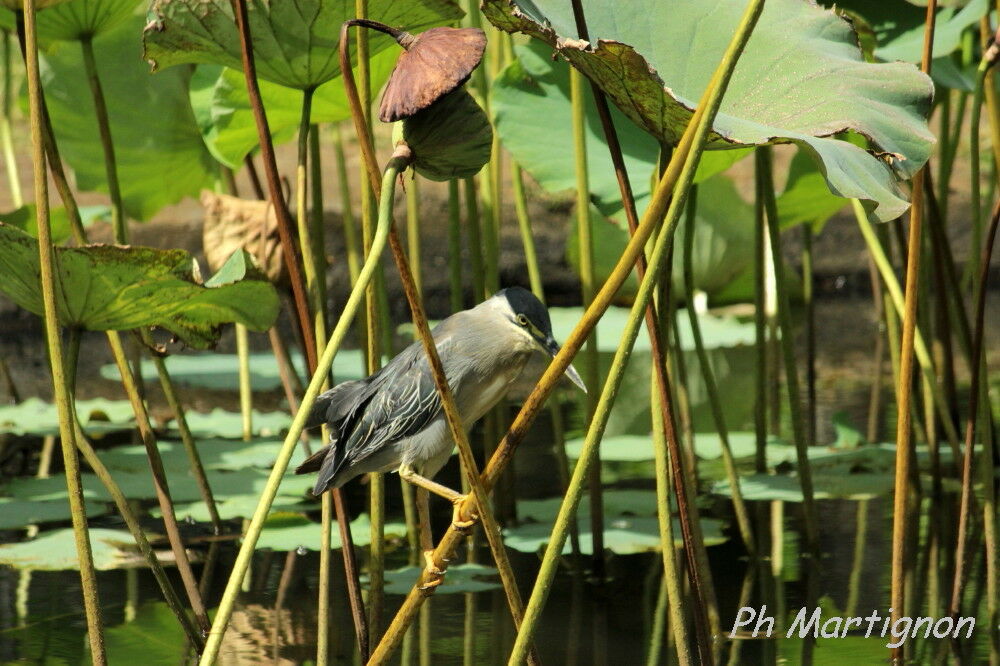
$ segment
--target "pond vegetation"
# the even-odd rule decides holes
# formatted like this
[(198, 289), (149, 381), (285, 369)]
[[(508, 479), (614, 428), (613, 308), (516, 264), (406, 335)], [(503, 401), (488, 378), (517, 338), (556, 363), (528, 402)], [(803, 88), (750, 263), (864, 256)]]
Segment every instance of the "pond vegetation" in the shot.
[[(480, 663), (1000, 663), (995, 439), (1000, 387), (987, 366), (997, 350), (988, 279), (1000, 209), (1000, 90), (995, 79), (997, 7), (988, 2), (746, 0), (482, 0), (230, 0), (0, 0), (0, 142), (6, 175), (0, 218), (0, 383), (9, 402), (0, 406), (0, 661), (19, 663)], [(421, 552), (414, 487), (380, 473), (314, 498), (312, 478), (290, 473), (322, 442), (304, 426), (318, 395), (335, 383), (365, 377), (414, 340), (423, 345), (458, 454), (440, 475), (465, 494), (459, 508), (482, 524), (468, 532), (449, 522), (452, 508), (434, 502), (434, 551)], [(511, 283), (529, 287), (549, 308), (561, 352), (528, 373), (509, 397), (466, 433), (430, 335), (428, 320), (474, 305)], [(916, 631), (902, 641), (852, 630), (834, 640), (784, 632), (817, 607), (825, 617), (976, 618), (976, 633), (949, 640)], [(864, 296), (832, 307), (815, 278), (831, 225), (863, 242)], [(189, 250), (132, 245), (135, 228), (190, 197), (202, 205), (205, 272)], [(39, 316), (46, 382), (10, 370), (24, 344), (15, 309)], [(764, 640), (740, 623), (748, 607), (774, 618), (778, 631)], [(537, 246), (546, 225), (567, 227), (560, 257)], [(860, 369), (841, 367), (840, 350), (853, 343), (867, 353)], [(573, 361), (589, 390), (578, 396), (560, 381)], [(561, 261), (573, 271), (572, 287), (550, 280)], [(504, 262), (516, 238), (516, 269)]]

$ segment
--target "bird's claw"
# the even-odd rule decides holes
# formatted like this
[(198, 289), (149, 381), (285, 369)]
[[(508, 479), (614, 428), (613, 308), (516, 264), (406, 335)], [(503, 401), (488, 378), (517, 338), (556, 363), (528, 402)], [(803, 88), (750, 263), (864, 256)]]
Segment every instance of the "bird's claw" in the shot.
[(467, 515), (464, 514), (462, 508), (467, 495), (463, 495), (453, 499), (453, 514), (452, 527), (458, 531), (465, 533), (475, 525), (480, 517), (472, 511)]
[(438, 586), (443, 582), (446, 571), (437, 567), (433, 558), (434, 550), (428, 550), (423, 553), (425, 564), (425, 580), (419, 588), (421, 590), (427, 590)]

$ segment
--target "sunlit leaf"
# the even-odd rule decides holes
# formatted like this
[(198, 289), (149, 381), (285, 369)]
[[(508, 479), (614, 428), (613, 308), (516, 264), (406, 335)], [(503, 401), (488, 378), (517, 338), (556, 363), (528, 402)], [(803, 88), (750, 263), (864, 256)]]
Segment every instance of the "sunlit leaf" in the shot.
[[(172, 354), (164, 361), (176, 385), (221, 390), (238, 390), (238, 359), (235, 354), (209, 353)], [(269, 391), (278, 389), (282, 386), (277, 363), (272, 352), (253, 352), (248, 356), (252, 388), (257, 391)], [(338, 382), (362, 378), (368, 374), (363, 372), (363, 359), (360, 350), (353, 349), (339, 351), (333, 364), (333, 373)], [(158, 382), (153, 362), (145, 359), (142, 364), (142, 373), (148, 382)], [(117, 368), (113, 363), (101, 366), (100, 373), (105, 379), (119, 380)], [(304, 359), (300, 353), (294, 351), (291, 355), (293, 364), (301, 378), (305, 371)]]
[[(305, 89), (320, 85), (340, 75), (337, 53), (341, 26), (343, 22), (356, 16), (353, 5), (347, 2), (323, 0), (273, 0), (268, 3), (249, 3), (249, 23), (257, 72), (260, 78), (292, 88)], [(223, 0), (156, 0), (152, 6), (148, 23), (143, 33), (146, 58), (158, 69), (184, 63), (209, 63), (242, 70), (240, 43), (230, 3)], [(415, 32), (456, 20), (463, 15), (455, 4), (446, 0), (420, 0), (404, 3), (387, 0), (372, 0), (367, 6), (369, 19)], [(394, 39), (382, 34), (370, 32), (370, 53), (374, 55), (395, 45)], [(356, 48), (356, 40), (352, 39), (352, 56)]]
[[(435, 588), (435, 594), (449, 594), (473, 592), (482, 592), (502, 588), (495, 568), (473, 563), (463, 563), (448, 567), (443, 582)], [(384, 591), (388, 594), (405, 595), (410, 593), (422, 572), (422, 568), (411, 566), (385, 572)], [(368, 576), (362, 576), (363, 584), (368, 584)]]
[[(728, 87), (713, 128), (712, 147), (795, 142), (821, 162), (830, 190), (839, 195), (870, 200), (880, 220), (893, 219), (908, 207), (895, 179), (910, 177), (927, 160), (934, 140), (925, 123), (933, 91), (932, 82), (909, 63), (865, 63), (850, 25), (832, 12), (800, 0), (776, 0), (767, 2)], [(579, 41), (571, 3), (548, 0), (485, 0), (482, 10), (501, 30), (525, 32), (544, 41), (599, 85), (630, 119), (659, 140), (676, 143), (729, 42), (745, 6), (726, 0), (691, 0), (666, 4), (652, 0), (624, 3), (596, 0), (583, 3), (592, 43)], [(850, 128), (868, 137), (881, 156), (876, 157), (850, 144), (827, 137)]]
[[(555, 193), (576, 189), (568, 64), (551, 59), (551, 48), (537, 42), (515, 46), (517, 58), (492, 81), (490, 106), (497, 132), (503, 144), (512, 154), (516, 162), (523, 168), (547, 191)], [(584, 96), (587, 122), (585, 128), (588, 158), (588, 184), (592, 202), (604, 216), (611, 217), (623, 225), (625, 221), (618, 182), (614, 172), (596, 108), (589, 91)], [(651, 178), (655, 170), (660, 148), (656, 141), (612, 105), (611, 112), (640, 216), (648, 204)], [(699, 182), (725, 169), (749, 153), (745, 148), (726, 151), (713, 151), (702, 158), (696, 177)], [(539, 123), (538, 118), (546, 118), (549, 122)]]
[[(32, 524), (70, 521), (72, 516), (68, 500), (58, 500), (38, 502), (4, 498), (0, 497), (0, 529), (5, 530), (20, 528)], [(89, 518), (108, 514), (108, 509), (105, 504), (93, 501), (86, 501), (86, 512)]]
[[(277, 512), (270, 515), (264, 524), (262, 533), (256, 545), (256, 549), (270, 549), (282, 551), (288, 551), (300, 549), (318, 550), (321, 545), (321, 524), (296, 513)], [(350, 523), (351, 532), (355, 546), (364, 546), (370, 544), (370, 522), (367, 514), (362, 514)], [(387, 538), (395, 537), (406, 537), (406, 524), (387, 522), (384, 527)], [(341, 544), (338, 530), (334, 529), (331, 535), (331, 548), (340, 548)]]
[[(103, 245), (91, 245), (77, 248), (56, 248), (58, 263), (57, 281), (60, 294), (57, 304), (59, 322), (65, 326), (76, 326), (91, 330), (125, 330), (148, 326), (159, 326), (168, 330), (193, 347), (208, 347), (219, 337), (223, 323), (238, 322), (253, 330), (265, 330), (273, 324), (278, 312), (278, 298), (274, 287), (259, 275), (246, 252), (235, 253), (219, 273), (204, 284), (199, 282), (196, 262), (187, 251)], [(0, 224), (0, 289), (20, 306), (38, 315), (43, 315), (43, 303), (40, 285), (37, 241), (18, 229)]]
[[(109, 113), (117, 167), (125, 209), (130, 216), (140, 220), (147, 219), (160, 209), (213, 184), (218, 168), (205, 146), (191, 110), (187, 85), (191, 72), (179, 69), (151, 77), (141, 58), (141, 45), (136, 37), (142, 26), (142, 17), (131, 17), (122, 24), (94, 40), (95, 57)], [(79, 44), (64, 42), (42, 53), (41, 70), (46, 99), (62, 157), (75, 172), (77, 186), (82, 190), (107, 192), (106, 172), (96, 117)]]
[[(68, 528), (41, 534), (34, 539), (18, 543), (0, 545), (0, 563), (20, 569), (43, 570), (70, 570), (79, 568), (73, 530)], [(116, 568), (129, 559), (130, 555), (123, 549), (134, 543), (132, 536), (126, 531), (97, 528), (90, 528), (88, 532), (91, 545), (94, 568), (98, 570), (108, 570)], [(59, 479), (64, 485), (66, 480)]]
[[(814, 499), (867, 499), (887, 494), (893, 489), (893, 474), (876, 474), (860, 473), (856, 474), (813, 475)], [(775, 474), (757, 474), (740, 478), (740, 488), (745, 500), (780, 500), (792, 502), (803, 502), (800, 479), (794, 476)], [(719, 481), (712, 488), (713, 493), (727, 496), (732, 493), (728, 481)]]
[[(39, 40), (43, 43), (53, 41), (71, 41), (94, 37), (105, 33), (117, 27), (133, 16), (142, 0), (73, 0), (72, 2), (38, 3), (37, 8), (48, 8), (37, 15), (37, 32)], [(7, 12), (0, 10), (0, 25), (12, 30), (14, 23), (13, 16)], [(15, 3), (14, 9), (21, 9), (20, 3)]]
[[(37, 397), (31, 397), (15, 405), (0, 405), (0, 433), (43, 436), (59, 434), (59, 418), (56, 406)], [(75, 406), (83, 428), (89, 435), (129, 429), (134, 426), (134, 417), (130, 404), (124, 400), (109, 400), (102, 398), (85, 400), (77, 400)]]

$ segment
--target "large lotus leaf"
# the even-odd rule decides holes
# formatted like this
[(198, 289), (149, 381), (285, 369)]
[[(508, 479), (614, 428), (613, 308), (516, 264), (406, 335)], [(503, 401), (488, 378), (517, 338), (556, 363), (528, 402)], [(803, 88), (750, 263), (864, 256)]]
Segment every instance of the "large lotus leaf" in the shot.
[[(186, 419), (193, 436), (200, 438), (210, 438), (215, 437), (229, 439), (237, 439), (242, 437), (242, 413), (227, 411), (218, 407), (207, 413), (191, 412), (186, 413)], [(260, 412), (252, 409), (253, 434), (263, 437), (274, 437), (286, 432), (291, 422), (291, 417), (285, 412)], [(168, 425), (171, 430), (176, 430), (176, 422), (172, 422)]]
[[(310, 520), (301, 514), (284, 512), (275, 512), (268, 517), (264, 524), (262, 533), (256, 545), (256, 549), (268, 549), (287, 551), (303, 549), (318, 550), (321, 543), (321, 524)], [(364, 546), (370, 544), (370, 521), (367, 514), (362, 514), (350, 523), (351, 532), (355, 546)], [(387, 538), (394, 536), (402, 539), (406, 534), (406, 524), (389, 522), (384, 525)], [(331, 535), (331, 548), (341, 548), (339, 530), (333, 529)]]
[[(208, 353), (174, 354), (164, 360), (172, 378), (177, 385), (222, 390), (238, 390), (238, 357), (234, 354)], [(252, 352), (249, 356), (251, 384), (255, 391), (269, 391), (282, 388), (277, 362), (272, 352)], [(339, 351), (333, 365), (333, 373), (337, 382), (360, 379), (367, 375), (363, 370), (363, 358), (359, 349)], [(158, 382), (152, 360), (143, 360), (142, 373), (147, 382)], [(101, 377), (119, 381), (117, 366), (112, 363), (100, 367)], [(305, 371), (305, 364), (301, 353), (295, 352), (291, 355), (293, 364), (301, 377)]]
[[(259, 136), (249, 103), (243, 73), (239, 70), (211, 65), (200, 65), (192, 78), (191, 102), (209, 150), (221, 162), (231, 167), (237, 166), (248, 153), (258, 146)], [(260, 79), (261, 94), (273, 140), (276, 144), (285, 142), (294, 138), (300, 121), (303, 92)], [(342, 81), (335, 79), (320, 86), (314, 91), (310, 116), (314, 123), (340, 122), (351, 116)], [(395, 49), (386, 49), (371, 57), (369, 64), (373, 90), (379, 90), (394, 66), (398, 53)]]
[[(802, 145), (821, 164), (831, 191), (840, 196), (871, 200), (880, 220), (896, 218), (908, 205), (895, 182), (896, 177), (909, 177), (926, 162), (934, 140), (926, 125), (934, 85), (910, 63), (865, 63), (850, 25), (831, 11), (800, 0), (772, 0), (767, 3), (729, 85), (711, 135), (711, 148), (793, 142)], [(627, 116), (658, 139), (676, 144), (743, 14), (744, 4), (721, 0), (688, 0), (668, 5), (652, 0), (624, 3), (596, 0), (583, 3), (593, 43), (578, 41), (571, 3), (554, 0), (485, 0), (482, 10), (495, 25), (509, 32), (523, 31), (544, 41), (601, 86)], [(830, 136), (851, 129), (869, 138), (878, 157)]]
[[(493, 80), (490, 103), (495, 128), (502, 142), (517, 162), (547, 191), (554, 193), (576, 189), (574, 152), (566, 148), (573, 145), (568, 64), (551, 59), (551, 49), (537, 41), (514, 47), (518, 57)], [(588, 181), (591, 199), (601, 214), (621, 222), (625, 220), (618, 181), (610, 164), (609, 152), (594, 102), (588, 90), (585, 98)], [(651, 189), (651, 178), (656, 168), (659, 152), (658, 143), (612, 105), (611, 111), (639, 215), (647, 206)], [(748, 148), (704, 153), (694, 180), (699, 182), (724, 169), (748, 154)], [(547, 118), (550, 122), (540, 123), (538, 118)]]
[[(19, 436), (28, 434), (38, 436), (59, 435), (59, 418), (56, 406), (36, 397), (31, 397), (15, 405), (0, 405), (0, 433), (11, 433)], [(98, 398), (87, 400), (76, 400), (76, 408), (82, 427), (90, 435), (106, 432), (129, 429), (134, 426), (134, 417), (130, 404), (126, 401)]]
[[(60, 324), (94, 330), (125, 330), (149, 326), (160, 326), (172, 332), (189, 345), (204, 348), (217, 341), (222, 323), (239, 322), (254, 330), (265, 330), (273, 324), (278, 312), (278, 298), (273, 286), (259, 277), (249, 263), (253, 260), (245, 253), (236, 253), (214, 277), (204, 284), (199, 284), (195, 260), (187, 251), (101, 245), (91, 245), (79, 248), (56, 248), (58, 263), (58, 315)], [(37, 241), (19, 230), (0, 224), (0, 289), (20, 306), (38, 315), (44, 314), (40, 285)]]
[[(45, 12), (39, 12), (37, 16), (37, 31), (39, 39), (42, 43), (54, 41), (70, 41), (91, 38), (109, 31), (126, 21), (133, 15), (142, 0), (74, 0), (70, 2), (60, 2), (47, 8)], [(0, 9), (0, 26), (12, 30), (14, 26), (14, 16), (10, 12)], [(20, 9), (19, 1), (16, 8)]]
[[(731, 180), (722, 174), (717, 174), (698, 185), (698, 193), (692, 259), (694, 288), (713, 297), (727, 287), (738, 277), (752, 268), (753, 254), (753, 208), (741, 198)], [(598, 283), (606, 281), (628, 243), (629, 233), (625, 224), (615, 224), (592, 211), (590, 217), (593, 239), (595, 276)], [(678, 257), (688, 228), (682, 224), (676, 229), (674, 241), (678, 256), (673, 265), (672, 278), (674, 289), (683, 294), (683, 266)], [(571, 265), (579, 272), (579, 243), (577, 226), (573, 225), (567, 244), (567, 256)], [(638, 283), (634, 271), (624, 288), (626, 293), (637, 293)], [(745, 300), (752, 299), (752, 291), (744, 295)], [(824, 186), (823, 193), (832, 198)]]
[[(151, 77), (141, 59), (141, 47), (135, 36), (142, 27), (141, 17), (133, 17), (113, 30), (94, 38), (94, 50), (110, 119), (118, 173), (126, 212), (136, 219), (147, 219), (160, 209), (213, 184), (218, 168), (205, 146), (190, 107), (187, 84), (191, 72), (180, 69)], [(107, 191), (104, 157), (89, 88), (79, 45), (75, 43), (58, 43), (42, 55), (41, 70), (47, 102), (62, 156), (75, 172), (78, 188), (85, 190)]]
[[(79, 568), (73, 530), (68, 528), (42, 534), (33, 540), (0, 546), (0, 564), (8, 565), (18, 569), (37, 570), (71, 570)], [(98, 570), (108, 570), (117, 568), (134, 558), (124, 549), (134, 542), (132, 536), (125, 531), (96, 528), (89, 528), (89, 533), (94, 567)]]
[[(0, 498), (0, 530), (16, 529), (32, 524), (70, 521), (72, 516), (68, 500), (59, 500), (39, 502)], [(104, 515), (108, 512), (107, 505), (93, 501), (86, 501), (86, 513), (89, 518)]]
[[(256, 0), (248, 4), (249, 27), (252, 35), (257, 74), (263, 79), (289, 87), (303, 89), (318, 86), (340, 75), (338, 56), (339, 33), (343, 22), (355, 17), (354, 4), (340, 0)], [(149, 22), (143, 33), (145, 56), (155, 70), (183, 63), (207, 63), (242, 69), (240, 44), (229, 0), (155, 0), (150, 11)], [(368, 18), (415, 32), (450, 23), (461, 17), (462, 13), (455, 4), (447, 0), (416, 0), (404, 3), (392, 0), (372, 0), (368, 5)], [(390, 37), (370, 31), (370, 53), (375, 54), (395, 44)], [(351, 39), (352, 53), (357, 40)]]
[[(829, 0), (822, 0), (822, 4), (836, 7), (854, 17), (861, 17), (866, 25), (874, 34), (875, 42), (874, 55), (883, 60), (898, 60), (919, 63), (922, 56), (926, 7), (917, 6), (904, 0), (838, 0), (834, 3)], [(964, 7), (950, 6), (938, 8), (935, 20), (933, 52), (936, 57), (945, 56), (960, 48), (963, 31), (979, 22), (980, 18), (990, 9), (990, 2), (986, 0), (970, 0)]]

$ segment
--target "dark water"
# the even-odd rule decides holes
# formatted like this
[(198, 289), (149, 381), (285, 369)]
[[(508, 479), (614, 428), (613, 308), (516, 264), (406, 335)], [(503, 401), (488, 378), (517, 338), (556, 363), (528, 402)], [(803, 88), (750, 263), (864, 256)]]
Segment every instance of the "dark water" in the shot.
[[(803, 640), (784, 638), (790, 616), (806, 602), (806, 575), (813, 570), (824, 616), (888, 614), (892, 500), (819, 501), (821, 560), (816, 567), (801, 555), (801, 506), (792, 502), (750, 502), (756, 534), (771, 543), (756, 564), (747, 558), (733, 523), (731, 506), (724, 500), (703, 494), (702, 512), (728, 521), (728, 542), (707, 548), (723, 634), (728, 634), (741, 607), (766, 608), (777, 620), (773, 639), (730, 639), (716, 636), (717, 663), (800, 663)], [(661, 579), (662, 563), (658, 552), (606, 557), (606, 577), (599, 582), (590, 575), (588, 557), (575, 574), (569, 557), (555, 580), (537, 635), (536, 648), (546, 664), (615, 664), (674, 663)], [(220, 663), (308, 663), (315, 659), (318, 555), (257, 552), (223, 647)], [(29, 572), (0, 567), (0, 663), (76, 664), (89, 662), (77, 572)], [(434, 595), (395, 659), (398, 664), (506, 663), (514, 633), (501, 589), (483, 592)], [(855, 299), (833, 299), (821, 302), (818, 314), (818, 442), (829, 443), (834, 439), (833, 415), (838, 413), (865, 430), (875, 330), (868, 318), (869, 302)], [(189, 657), (182, 633), (160, 599), (158, 588), (146, 570), (113, 570), (98, 575), (111, 663), (184, 663)], [(548, 416), (543, 417), (517, 455), (514, 494), (521, 499), (560, 495), (555, 458), (551, 455)], [(816, 664), (886, 663), (888, 638), (864, 638), (862, 629), (842, 638), (820, 638), (812, 657)], [(330, 658), (336, 663), (356, 663), (353, 630), (343, 586), (339, 553), (334, 553)], [(753, 404), (748, 361), (737, 352), (724, 360), (731, 373), (721, 384), (727, 396), (727, 418), (733, 428), (748, 428)], [(980, 609), (973, 640), (964, 642), (962, 664), (986, 660), (994, 627), (987, 627), (981, 554), (976, 556), (967, 592), (967, 605)], [(923, 534), (934, 524), (941, 530), (941, 558), (951, 562), (956, 496), (948, 494), (922, 506)], [(37, 343), (23, 338), (0, 340), (0, 355), (14, 360), (15, 377), (32, 375), (41, 387), (44, 380), (26, 369), (37, 366)], [(942, 663), (949, 659), (947, 640), (908, 640), (908, 656), (913, 663)], [(526, 600), (540, 563), (537, 555), (509, 551), (523, 595)], [(933, 584), (922, 541), (911, 595), (926, 600)], [(217, 604), (236, 548), (227, 545), (207, 601)], [(191, 399), (197, 404), (235, 407), (234, 396), (208, 391)], [(450, 520), (450, 508), (433, 499), (435, 532), (440, 536)], [(388, 570), (408, 564), (405, 544), (390, 543)], [(347, 497), (354, 514), (364, 508), (367, 489), (352, 483)], [(398, 486), (393, 475), (388, 482), (390, 515), (402, 516)], [(453, 459), (439, 477), (445, 484), (459, 485), (457, 461)], [(114, 389), (98, 380), (81, 388), (82, 395), (102, 395)], [(950, 564), (942, 566), (938, 592), (948, 598)], [(650, 478), (617, 482), (619, 487), (654, 488)], [(275, 608), (282, 574), (290, 564), (282, 608)], [(402, 595), (387, 596), (386, 623), (402, 600)], [(695, 412), (696, 428), (711, 431), (707, 413)], [(489, 551), (480, 544), (475, 551), (477, 562), (489, 563)], [(895, 416), (890, 412), (882, 415), (884, 441)], [(89, 364), (103, 363), (98, 339)], [(992, 308), (988, 331), (997, 331), (997, 308)], [(103, 526), (121, 526), (113, 516), (94, 521)], [(995, 333), (990, 336), (991, 359), (999, 351)], [(0, 540), (18, 540), (21, 533), (0, 533)], [(782, 415), (784, 433), (789, 431), (787, 414)], [(567, 414), (571, 427), (580, 416)], [(631, 381), (648, 383), (648, 374)], [(640, 418), (627, 413), (619, 421)]]

